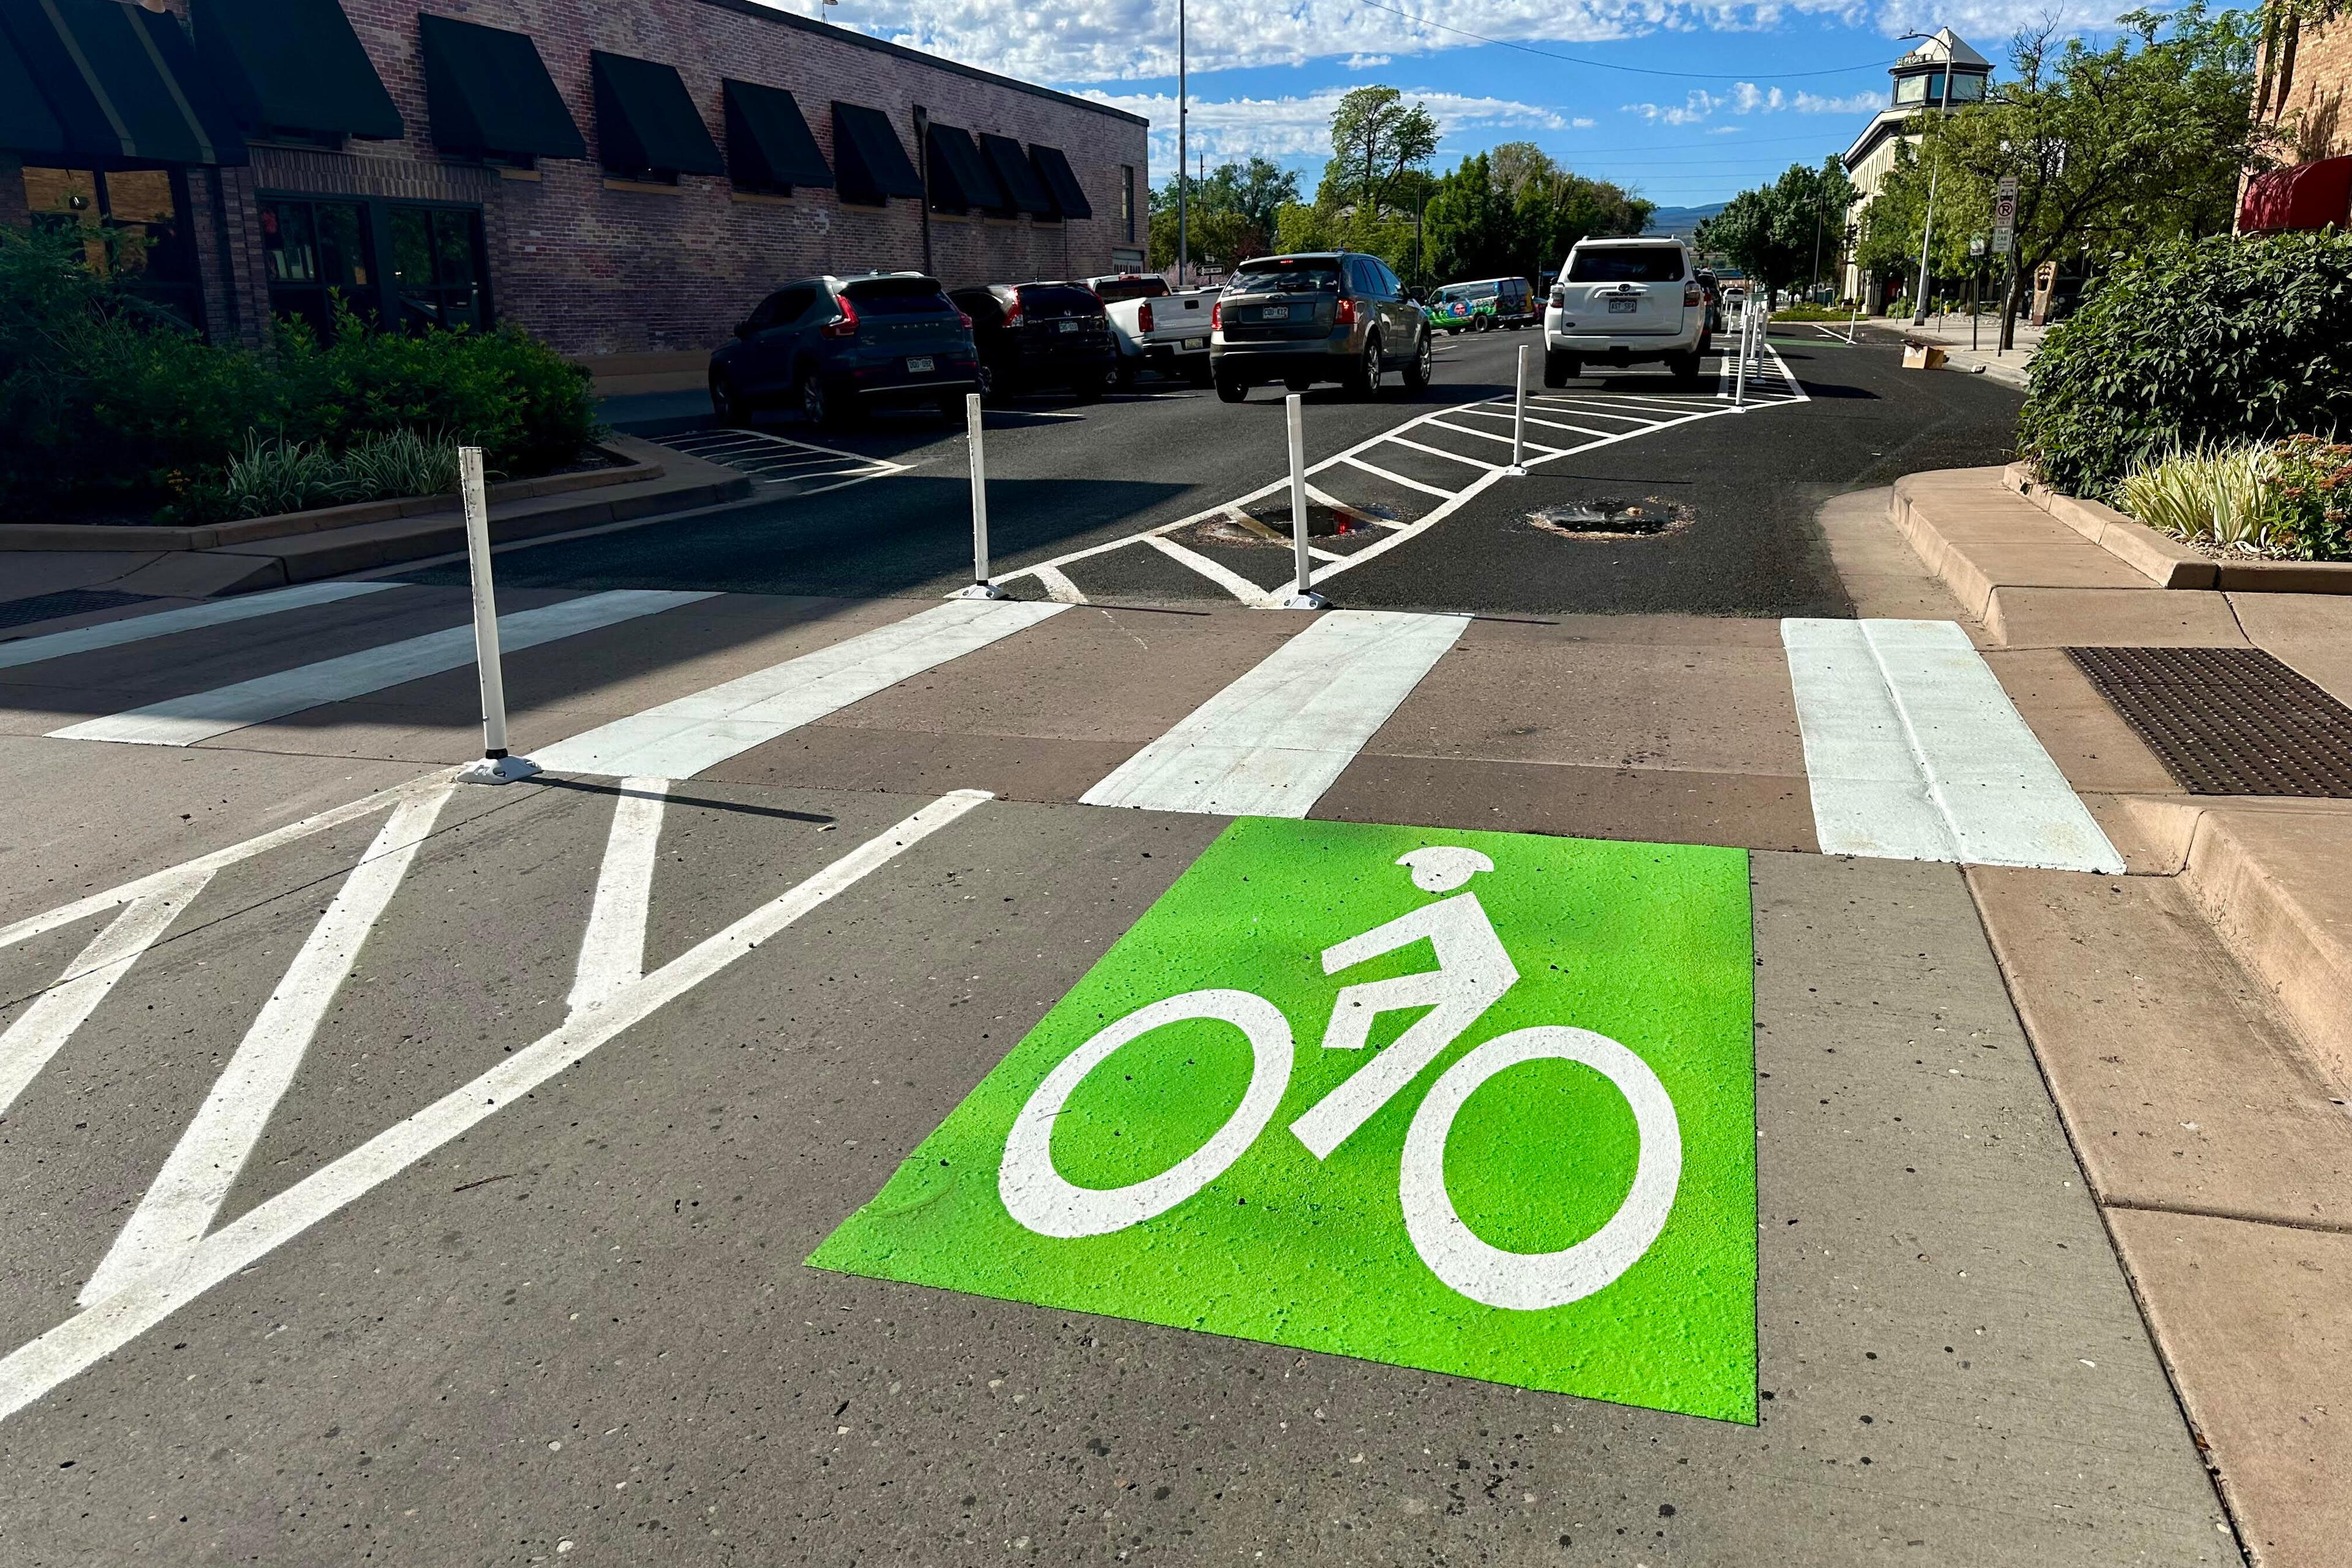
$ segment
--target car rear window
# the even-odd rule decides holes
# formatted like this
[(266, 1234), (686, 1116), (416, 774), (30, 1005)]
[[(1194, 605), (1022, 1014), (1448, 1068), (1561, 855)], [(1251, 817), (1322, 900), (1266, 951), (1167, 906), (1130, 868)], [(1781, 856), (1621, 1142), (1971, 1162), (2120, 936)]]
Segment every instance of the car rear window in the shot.
[(1103, 302), (1094, 290), (1073, 284), (1023, 285), (1017, 290), (1024, 310), (1034, 315), (1053, 317), (1078, 315), (1100, 315), (1104, 313)]
[(1678, 247), (1614, 247), (1576, 250), (1570, 257), (1566, 280), (1571, 282), (1620, 282), (1663, 283), (1683, 280), (1683, 253)]
[(1439, 298), (1446, 300), (1461, 299), (1469, 300), (1482, 300), (1496, 297), (1499, 291), (1497, 285), (1492, 282), (1480, 282), (1452, 285), (1441, 289)]
[(1164, 278), (1152, 277), (1123, 278), (1107, 280), (1097, 285), (1094, 292), (1106, 303), (1123, 302), (1139, 299), (1165, 297), (1172, 291)]
[(863, 313), (878, 316), (953, 315), (957, 310), (937, 280), (919, 278), (866, 279), (848, 284), (843, 291)]
[(1341, 286), (1340, 272), (1336, 263), (1328, 260), (1283, 260), (1266, 264), (1254, 264), (1237, 271), (1226, 286), (1228, 293), (1282, 292), (1304, 293), (1339, 290)]

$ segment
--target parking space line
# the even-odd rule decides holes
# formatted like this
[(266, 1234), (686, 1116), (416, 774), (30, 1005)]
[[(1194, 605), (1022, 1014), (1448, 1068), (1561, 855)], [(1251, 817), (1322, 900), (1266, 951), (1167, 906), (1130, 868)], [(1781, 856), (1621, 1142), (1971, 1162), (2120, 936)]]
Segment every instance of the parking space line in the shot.
[(919, 810), (805, 880), (612, 996), (605, 1006), (574, 1016), (485, 1072), (203, 1238), (173, 1269), (143, 1273), (0, 1359), (0, 1420), (22, 1410), (319, 1222), (343, 1208), (738, 962), (761, 944), (991, 798), (983, 791), (957, 791)]
[(405, 585), (386, 582), (308, 584), (222, 601), (205, 603), (0, 643), (0, 668), (15, 668), (78, 654), (340, 601)]
[[(333, 702), (345, 700), (471, 664), (476, 657), (473, 627), (465, 625), (49, 731), (49, 737), (166, 746), (188, 746), (231, 731)], [(499, 617), (499, 646), (509, 654), (716, 596), (712, 593), (656, 590), (618, 590), (595, 594)]]
[(958, 599), (695, 693), (607, 723), (535, 752), (534, 760), (550, 772), (682, 779), (1063, 611), (1066, 605)]
[(404, 879), (457, 783), (452, 779), (433, 791), (407, 797), (394, 809), (298, 952), (188, 1127), (79, 1298), (84, 1307), (113, 1295), (143, 1275), (172, 1272), (202, 1240), (291, 1081), (365, 941)]
[(1198, 813), (1303, 817), (1461, 634), (1466, 618), (1394, 612), (1336, 611), (1325, 614), (1083, 794), (1084, 804)]

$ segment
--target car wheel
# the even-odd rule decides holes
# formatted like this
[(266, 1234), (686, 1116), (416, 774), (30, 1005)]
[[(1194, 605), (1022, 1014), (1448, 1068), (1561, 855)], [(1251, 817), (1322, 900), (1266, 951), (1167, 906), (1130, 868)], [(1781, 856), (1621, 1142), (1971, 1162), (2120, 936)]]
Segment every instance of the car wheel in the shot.
[(1110, 376), (1112, 384), (1121, 392), (1131, 391), (1137, 384), (1139, 372), (1136, 363), (1122, 357), (1116, 362)]
[(747, 426), (750, 423), (749, 412), (729, 377), (720, 374), (710, 376), (709, 389), (715, 424), (721, 427), (735, 428)]
[(1184, 378), (1189, 384), (1197, 388), (1205, 388), (1213, 384), (1214, 379), (1211, 365), (1205, 355), (1184, 372)]
[(1090, 404), (1101, 401), (1110, 379), (1110, 373), (1107, 373), (1083, 375), (1071, 384), (1070, 390), (1074, 399), (1082, 404)]
[(985, 403), (993, 405), (1002, 401), (1009, 395), (1006, 379), (984, 360), (979, 363), (976, 373), (977, 389)]
[(841, 400), (828, 392), (824, 376), (813, 371), (805, 376), (802, 388), (801, 409), (806, 423), (818, 429), (830, 431), (841, 428), (845, 421)]
[(1560, 388), (1582, 374), (1579, 356), (1559, 350), (1547, 349), (1544, 363), (1544, 384), (1549, 388)]
[(962, 395), (950, 394), (941, 395), (935, 405), (941, 419), (951, 424), (961, 424), (966, 417), (964, 398)]
[(1664, 362), (1677, 385), (1693, 386), (1698, 383), (1701, 361), (1697, 352), (1670, 354)]
[(1305, 377), (1285, 377), (1284, 384), (1287, 392), (1305, 394), (1313, 384), (1311, 379)]
[(1349, 390), (1360, 397), (1372, 398), (1380, 395), (1382, 364), (1380, 342), (1376, 334), (1368, 334), (1361, 360), (1349, 373), (1348, 380)]
[(1405, 368), (1403, 374), (1404, 385), (1410, 393), (1417, 395), (1426, 390), (1433, 379), (1433, 340), (1424, 331), (1415, 353)]
[(1248, 395), (1249, 385), (1237, 378), (1219, 374), (1214, 377), (1214, 384), (1220, 400), (1226, 403), (1236, 404), (1244, 402)]

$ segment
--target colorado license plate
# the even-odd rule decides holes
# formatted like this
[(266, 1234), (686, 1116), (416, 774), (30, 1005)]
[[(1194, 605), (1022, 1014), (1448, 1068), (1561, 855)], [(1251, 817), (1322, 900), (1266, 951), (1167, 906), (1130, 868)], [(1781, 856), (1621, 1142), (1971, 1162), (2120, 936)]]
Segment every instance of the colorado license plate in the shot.
[(926, 356), (924, 357), (911, 357), (907, 360), (907, 369), (911, 374), (926, 374), (934, 371), (934, 358)]
[(1289, 308), (1286, 304), (1261, 307), (1258, 319), (1265, 321), (1283, 321), (1288, 319)]
[(1208, 345), (1208, 340), (1204, 338), (1192, 338), (1183, 341), (1183, 346), (1187, 351), (1205, 349)]
[(1609, 314), (1628, 314), (1636, 312), (1639, 301), (1634, 299), (1621, 299), (1612, 298), (1608, 302)]
[(1056, 331), (1064, 333), (1074, 333), (1079, 331), (1080, 323), (1074, 320), (1065, 320), (1056, 323)]

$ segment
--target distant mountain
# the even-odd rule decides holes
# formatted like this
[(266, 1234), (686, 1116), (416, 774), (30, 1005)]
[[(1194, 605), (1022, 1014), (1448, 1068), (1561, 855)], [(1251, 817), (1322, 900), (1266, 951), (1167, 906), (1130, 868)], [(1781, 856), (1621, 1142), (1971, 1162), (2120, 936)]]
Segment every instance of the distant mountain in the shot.
[(1687, 239), (1693, 237), (1698, 224), (1703, 220), (1718, 215), (1725, 209), (1726, 203), (1718, 202), (1711, 205), (1686, 206), (1661, 206), (1656, 209), (1645, 232), (1675, 236)]

